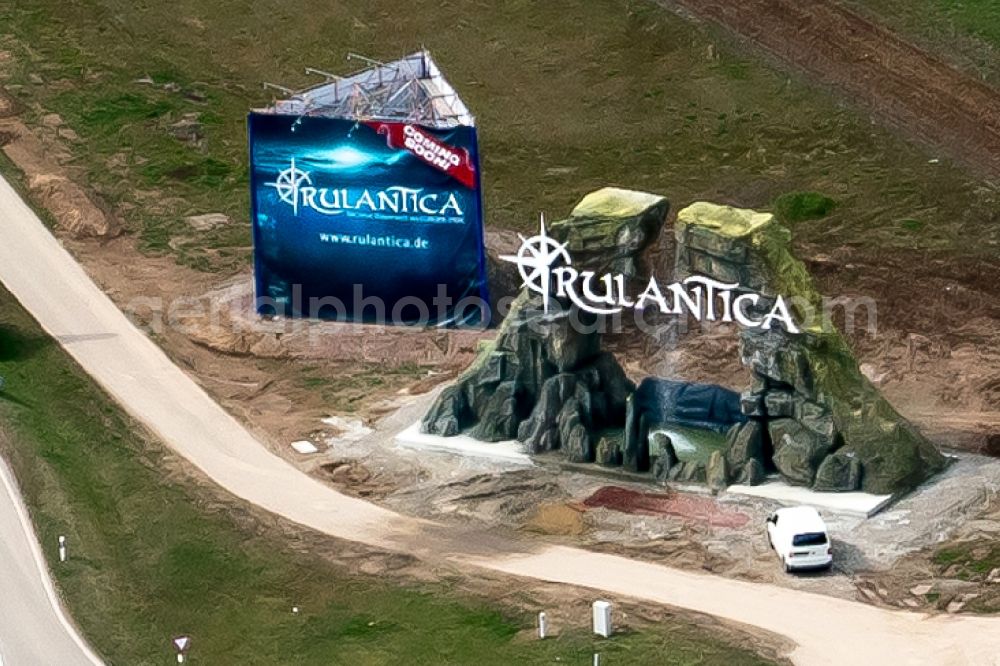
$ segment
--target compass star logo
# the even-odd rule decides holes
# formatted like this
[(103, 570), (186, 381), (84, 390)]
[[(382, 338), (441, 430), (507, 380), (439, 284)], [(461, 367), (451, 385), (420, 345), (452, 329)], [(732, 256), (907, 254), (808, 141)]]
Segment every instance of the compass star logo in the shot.
[(522, 244), (516, 255), (500, 255), (500, 259), (516, 264), (524, 286), (542, 295), (543, 301), (543, 310), (547, 313), (549, 308), (551, 276), (553, 265), (561, 260), (568, 266), (572, 261), (566, 247), (567, 243), (560, 243), (547, 235), (544, 219), (543, 215), (540, 220), (540, 233), (527, 239), (519, 233)]
[(293, 213), (297, 216), (299, 199), (299, 190), (302, 185), (311, 185), (312, 182), (308, 172), (296, 168), (295, 163), (295, 159), (291, 157), (290, 168), (280, 171), (274, 182), (270, 183), (266, 183), (266, 185), (275, 188), (280, 199), (293, 207)]
[(776, 322), (791, 334), (800, 332), (783, 297), (778, 295), (765, 302), (770, 309), (765, 316), (754, 316), (762, 313), (747, 309), (762, 307), (763, 296), (743, 287), (737, 282), (729, 283), (696, 274), (662, 287), (655, 276), (650, 276), (646, 287), (634, 300), (629, 293), (629, 279), (624, 273), (606, 273), (598, 275), (592, 270), (579, 270), (573, 266), (567, 242), (561, 243), (549, 236), (542, 216), (538, 234), (529, 238), (519, 235), (522, 243), (516, 255), (501, 255), (500, 259), (515, 264), (522, 279), (522, 287), (542, 295), (544, 313), (548, 314), (551, 297), (564, 298), (581, 311), (600, 316), (615, 315), (626, 308), (640, 311), (652, 304), (661, 314), (691, 316), (696, 321), (716, 321), (720, 315), (723, 322), (735, 322), (742, 327), (769, 330)]

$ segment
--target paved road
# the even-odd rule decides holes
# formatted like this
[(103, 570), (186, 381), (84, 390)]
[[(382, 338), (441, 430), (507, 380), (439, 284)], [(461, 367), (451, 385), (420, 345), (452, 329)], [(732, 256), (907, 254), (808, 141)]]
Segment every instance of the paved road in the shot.
[(333, 536), (428, 558), (505, 572), (519, 576), (594, 588), (604, 593), (677, 606), (747, 624), (786, 636), (797, 645), (790, 657), (799, 664), (865, 664), (869, 663), (1000, 666), (1000, 619), (948, 616), (926, 617), (783, 588), (682, 571), (620, 557), (560, 546), (535, 546), (481, 532), (456, 533), (452, 528), (400, 515), (355, 498), (348, 497), (306, 475), (268, 450), (124, 317), (5, 182), (0, 179), (0, 280), (68, 352), (130, 413), (160, 437), (164, 443), (234, 495), (298, 523)]
[(62, 666), (94, 666), (102, 663), (79, 636), (64, 614), (49, 578), (48, 571), (27, 513), (6, 463), (0, 458), (0, 666), (58, 664)]

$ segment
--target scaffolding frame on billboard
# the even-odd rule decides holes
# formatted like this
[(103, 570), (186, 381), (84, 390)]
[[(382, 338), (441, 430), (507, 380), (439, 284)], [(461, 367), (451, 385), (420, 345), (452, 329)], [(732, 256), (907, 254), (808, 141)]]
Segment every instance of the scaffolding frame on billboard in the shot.
[(311, 67), (305, 70), (307, 74), (323, 76), (324, 82), (297, 91), (274, 83), (264, 86), (286, 93), (287, 99), (273, 100), (272, 105), (256, 112), (301, 116), (319, 116), (412, 123), (434, 128), (449, 128), (459, 126), (476, 126), (474, 118), (451, 85), (444, 77), (428, 51), (422, 50), (397, 60), (386, 63), (355, 54), (348, 54), (348, 60), (363, 60), (369, 67), (344, 77)]

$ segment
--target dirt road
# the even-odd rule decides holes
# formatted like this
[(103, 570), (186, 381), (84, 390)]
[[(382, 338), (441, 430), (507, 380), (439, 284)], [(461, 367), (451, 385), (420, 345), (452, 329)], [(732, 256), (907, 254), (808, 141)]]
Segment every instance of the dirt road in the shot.
[(1000, 92), (978, 80), (954, 68), (836, 2), (822, 0), (660, 0), (667, 7), (679, 6), (698, 17), (716, 22), (823, 83), (855, 99), (891, 125), (901, 129), (912, 138), (932, 146), (956, 160), (968, 164), (993, 181), (1000, 182)]
[(619, 596), (691, 609), (786, 636), (797, 645), (790, 657), (799, 664), (884, 663), (954, 665), (1000, 665), (1000, 619), (961, 616), (925, 616), (885, 610), (858, 603), (788, 589), (687, 572), (621, 557), (558, 546), (540, 546), (468, 528), (459, 529), (400, 515), (340, 493), (301, 472), (273, 454), (166, 357), (154, 343), (132, 325), (60, 245), (6, 181), (0, 180), (0, 280), (80, 365), (130, 413), (172, 449), (233, 495), (320, 532), (424, 558), (504, 572), (517, 576), (593, 588), (602, 595)]

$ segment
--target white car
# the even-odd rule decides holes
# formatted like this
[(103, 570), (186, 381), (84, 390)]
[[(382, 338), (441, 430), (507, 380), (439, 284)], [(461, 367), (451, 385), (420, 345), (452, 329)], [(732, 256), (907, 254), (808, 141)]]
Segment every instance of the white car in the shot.
[(767, 520), (766, 526), (769, 543), (781, 559), (787, 572), (806, 569), (828, 569), (832, 563), (832, 553), (826, 525), (815, 508), (806, 506), (777, 509)]

